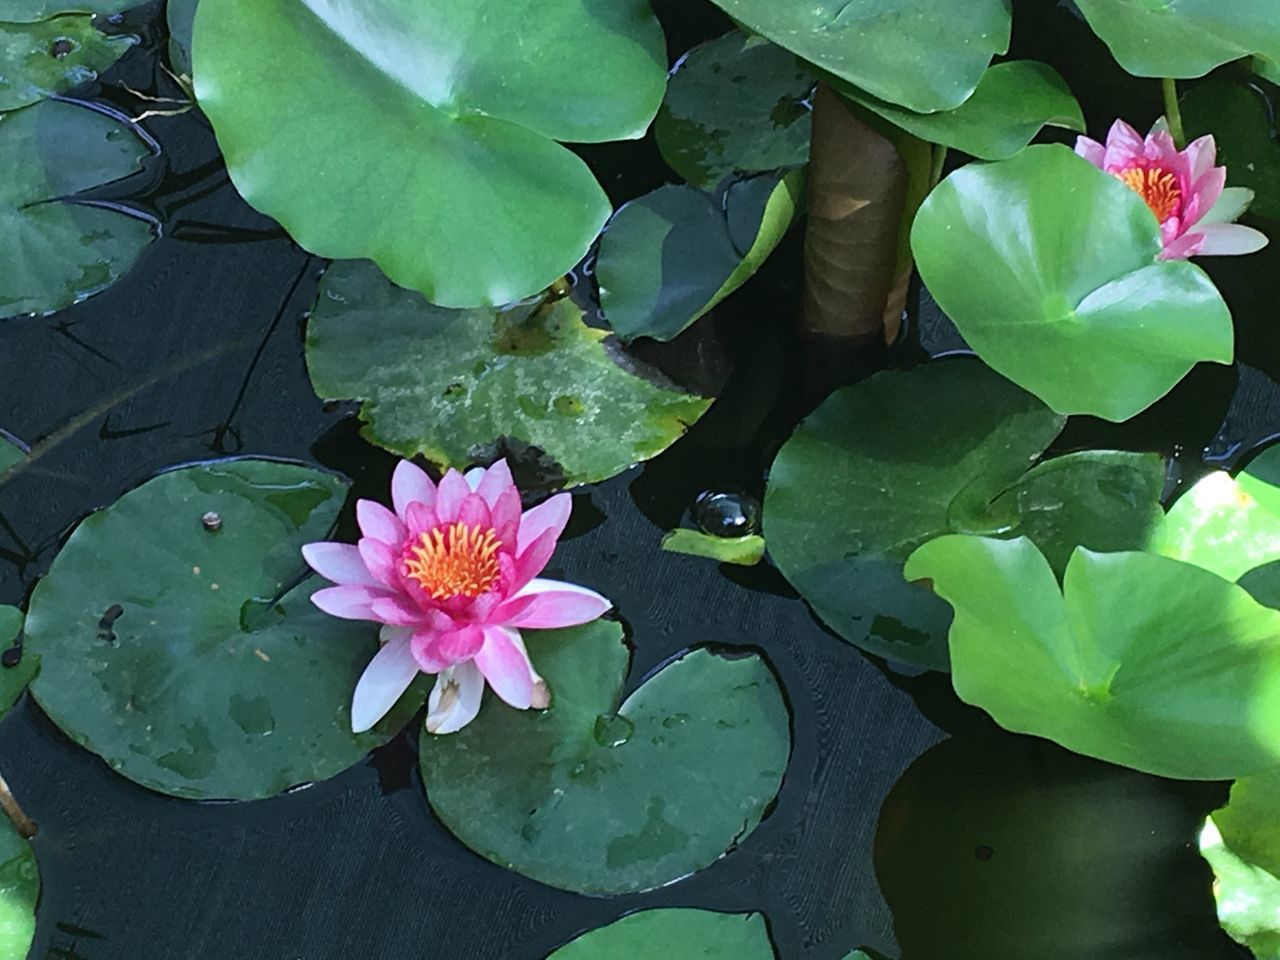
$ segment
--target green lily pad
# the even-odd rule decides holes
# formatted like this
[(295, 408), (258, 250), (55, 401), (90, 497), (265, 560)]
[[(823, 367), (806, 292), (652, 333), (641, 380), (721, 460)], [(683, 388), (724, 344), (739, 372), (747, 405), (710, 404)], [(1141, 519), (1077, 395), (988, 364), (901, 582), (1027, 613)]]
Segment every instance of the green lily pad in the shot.
[(699, 648), (663, 668), (620, 704), (629, 656), (619, 624), (600, 620), (582, 627), (532, 633), (526, 638), (532, 661), (552, 689), (553, 707), (540, 713), (507, 709), (490, 698), (475, 721), (454, 735), (421, 738), (421, 766), (429, 802), (442, 821), (467, 846), (496, 863), (554, 887), (590, 894), (620, 894), (657, 888), (711, 864), (752, 832), (780, 787), (790, 750), (789, 716), (775, 678), (758, 655), (722, 656)]
[(1206, 0), (1077, 0), (1078, 6), (1095, 32), (1105, 41), (1115, 58), (1126, 71), (1137, 76), (1190, 78), (1202, 76), (1217, 66), (1255, 53), (1280, 61), (1280, 22), (1273, 0), (1234, 0), (1230, 3)]
[(752, 534), (736, 537), (720, 537), (707, 534), (697, 530), (680, 528), (668, 532), (662, 537), (661, 548), (671, 552), (711, 559), (719, 562), (748, 566), (757, 564), (763, 559), (765, 552), (765, 540), (760, 535)]
[(694, 49), (679, 63), (670, 80), (667, 93), (654, 125), (655, 140), (668, 164), (691, 185), (709, 191), (733, 173), (759, 173), (808, 163), (811, 125), (809, 100), (816, 78), (811, 68), (794, 54), (763, 39), (734, 31)]
[(759, 914), (730, 914), (694, 909), (679, 908), (646, 910), (631, 914), (611, 924), (586, 933), (552, 953), (548, 960), (667, 960), (674, 957), (701, 958), (708, 960), (772, 960), (776, 957), (763, 916)]
[(137, 5), (146, 0), (6, 0), (3, 15), (5, 21), (15, 23), (28, 23), (47, 20), (57, 16), (74, 13), (108, 16), (116, 14)]
[(1280, 960), (1280, 880), (1273, 874), (1256, 866), (1239, 856), (1225, 843), (1214, 821), (1209, 818), (1199, 838), (1200, 853), (1210, 865), (1215, 875), (1214, 892), (1220, 924), (1233, 939), (1249, 948), (1255, 960)]
[(640, 336), (669, 341), (747, 281), (780, 243), (802, 202), (803, 172), (797, 170), (782, 178), (767, 176), (736, 183), (720, 198), (688, 186), (667, 185), (623, 206), (613, 217), (602, 236), (596, 271), (600, 289), (601, 307), (614, 331), (627, 340)]
[(55, 311), (107, 288), (130, 268), (143, 248), (154, 239), (149, 223), (103, 207), (59, 201), (63, 198), (136, 172), (150, 150), (129, 126), (101, 112), (70, 103), (48, 101), (0, 117), (0, 168), (7, 172), (0, 180), (0, 247), (8, 252), (0, 282), (0, 317)]
[(393, 285), (369, 262), (337, 262), (326, 272), (307, 332), (307, 361), (315, 391), (326, 399), (361, 399), (366, 438), (404, 456), (421, 454), (441, 466), (469, 466), (502, 438), (516, 438), (541, 449), (560, 463), (569, 484), (605, 479), (664, 450), (709, 408), (711, 400), (658, 387), (618, 366), (604, 332), (586, 327), (580, 310), (569, 301), (505, 309), (449, 310), (428, 304), (421, 296)]
[(969, 0), (960, 16), (952, 0), (815, 0), (806, 4), (789, 0), (712, 0), (736, 20), (805, 59), (884, 100), (924, 113), (956, 107), (972, 95), (993, 55), (1007, 51), (1010, 34), (1009, 0)]
[(1228, 308), (1207, 274), (1187, 261), (1156, 261), (1162, 247), (1157, 219), (1136, 192), (1060, 145), (1031, 146), (1009, 160), (961, 168), (937, 187), (921, 207), (912, 232), (912, 246), (923, 280), (968, 343), (986, 363), (1064, 414), (1090, 414), (1117, 422), (1130, 418), (1162, 397), (1199, 361), (1231, 362), (1233, 351), (1233, 326)]
[[(323, 582), (304, 576), (300, 546), (325, 536), (344, 502), (345, 484), (333, 476), (304, 466), (243, 459), (184, 468), (156, 477), (80, 523), (32, 595), (25, 630), (25, 649), (40, 656), (40, 671), (30, 689), (42, 708), (72, 739), (103, 757), (114, 770), (152, 789), (180, 797), (256, 799), (341, 772), (400, 729), (422, 704), (421, 693), (413, 689), (371, 735), (352, 735), (349, 706), (356, 681), (378, 648), (376, 626), (325, 616), (308, 599)], [(207, 530), (201, 518), (212, 510), (222, 519), (219, 530)]]
[[(36, 673), (37, 659), (27, 652), (16, 665), (10, 666), (0, 663), (0, 718), (14, 705)], [(0, 604), (0, 652), (9, 650), (22, 630), (24, 618), (22, 611), (15, 607)]]
[(32, 23), (0, 22), (0, 64), (4, 65), (0, 79), (0, 112), (15, 110), (55, 95), (94, 79), (132, 47), (137, 38), (126, 36), (107, 37), (98, 30), (89, 16), (69, 15)]
[(19, 443), (0, 432), (0, 474), (7, 470), (24, 457), (27, 453)]
[(36, 860), (30, 844), (20, 835), (6, 816), (0, 813), (0, 960), (25, 960), (34, 937), (35, 929), (35, 911), (40, 891), (40, 881)]
[(918, 138), (949, 147), (986, 160), (1006, 159), (1021, 150), (1047, 125), (1062, 127), (1084, 133), (1086, 128), (1081, 109), (1061, 76), (1051, 66), (1035, 61), (1011, 61), (994, 65), (986, 71), (971, 97), (954, 109), (932, 113), (916, 113), (869, 95), (848, 83), (838, 82), (834, 85), (843, 95)]
[[(508, 0), (474, 0), (464, 3), (383, 0), (375, 5), (319, 0), (203, 0), (197, 11), (193, 54), (196, 95), (215, 129), (236, 188), (252, 205), (278, 221), (308, 251), (330, 258), (373, 258), (390, 278), (439, 304), (454, 307), (504, 304), (545, 289), (583, 257), (611, 212), (609, 201), (584, 162), (559, 142), (597, 142), (642, 136), (658, 109), (665, 89), (666, 59), (662, 31), (645, 0), (546, 0), (516, 25)], [(585, 69), (579, 51), (590, 51), (591, 66)], [(310, 176), (296, 175), (305, 155)]]
[(1187, 779), (1225, 779), (1246, 776), (1280, 764), (1280, 612), (1258, 604), (1245, 590), (1199, 567), (1143, 552), (1095, 553), (1081, 547), (1071, 558), (1061, 589), (1045, 557), (1025, 537), (1010, 541), (947, 535), (920, 547), (907, 562), (905, 573), (911, 579), (931, 578), (934, 590), (956, 609), (950, 637), (953, 682), (960, 699), (986, 710), (1004, 729), (1046, 737), (1076, 752), (1162, 776)]
[(1249, 208), (1255, 214), (1280, 220), (1280, 148), (1274, 138), (1274, 127), (1267, 102), (1249, 88), (1226, 82), (1212, 80), (1192, 86), (1181, 98), (1180, 103), (1187, 135), (1191, 138), (1211, 134), (1215, 137), (1218, 163), (1226, 165), (1231, 185), (1251, 189), (1255, 195)]
[(169, 32), (169, 42), (168, 47), (170, 63), (176, 73), (182, 76), (190, 77), (192, 70), (191, 51), (193, 27), (198, 0), (166, 0), (166, 19)]
[[(1224, 840), (1234, 853), (1280, 879), (1280, 767), (1239, 780), (1233, 785), (1228, 805), (1212, 814)], [(1274, 907), (1280, 911), (1280, 901), (1275, 901)]]

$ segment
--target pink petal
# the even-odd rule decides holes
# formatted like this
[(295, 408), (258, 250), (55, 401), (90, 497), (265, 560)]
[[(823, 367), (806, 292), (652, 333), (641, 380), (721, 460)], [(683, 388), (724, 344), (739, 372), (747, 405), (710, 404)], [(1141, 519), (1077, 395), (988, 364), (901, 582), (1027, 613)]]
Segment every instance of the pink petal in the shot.
[(380, 503), (362, 498), (356, 502), (357, 521), (364, 536), (390, 544), (397, 545), (402, 544), (407, 535), (407, 528), (399, 517)]
[(456, 520), (458, 511), (466, 497), (471, 494), (471, 489), (464, 476), (456, 470), (450, 469), (442, 479), (437, 492), (436, 511), (437, 519), (440, 524), (449, 524)]
[(1078, 136), (1075, 148), (1076, 153), (1098, 168), (1102, 169), (1105, 153), (1105, 147), (1100, 143), (1086, 136)]
[(420, 671), (412, 652), (410, 640), (406, 637), (385, 644), (369, 663), (356, 685), (351, 710), (352, 729), (354, 733), (362, 733), (372, 728), (392, 709)]
[(543, 570), (556, 550), (558, 532), (548, 529), (525, 550), (516, 557), (511, 579), (504, 584), (509, 595), (519, 591)]
[(396, 595), (387, 595), (374, 600), (371, 605), (372, 618), (380, 622), (395, 626), (412, 627), (420, 627), (428, 616), (428, 612), (422, 609), (405, 597)]
[(1204, 239), (1202, 232), (1192, 231), (1186, 233), (1165, 245), (1159, 257), (1162, 260), (1186, 259), (1197, 254)]
[[(600, 594), (579, 585), (544, 579), (534, 579), (523, 588), (518, 595), (494, 612), (493, 621), (512, 627), (551, 629), (576, 625), (596, 620), (612, 607), (612, 603)], [(521, 609), (515, 607), (523, 601), (527, 604)], [(507, 613), (508, 605), (513, 608)]]
[(1213, 135), (1205, 135), (1191, 142), (1187, 147), (1184, 152), (1189, 164), (1190, 176), (1193, 182), (1198, 180), (1213, 167), (1216, 157), (1216, 145)]
[(515, 554), (517, 537), (522, 511), (522, 505), (519, 491), (514, 487), (509, 487), (500, 494), (491, 508), (490, 525), (508, 553)]
[(1239, 224), (1228, 223), (1224, 224), (1206, 224), (1197, 230), (1203, 237), (1203, 242), (1197, 251), (1198, 255), (1241, 255), (1253, 253), (1264, 248), (1269, 241), (1266, 235), (1254, 229)]
[(475, 493), (470, 493), (463, 499), (456, 516), (456, 521), (470, 527), (477, 527), (483, 530), (490, 528), (490, 511), (488, 505), (482, 497)]
[(339, 618), (358, 620), (381, 620), (373, 612), (373, 605), (389, 596), (385, 590), (362, 586), (342, 585), (319, 590), (311, 595), (311, 602), (324, 612)]
[(483, 476), (475, 490), (483, 497), (492, 510), (495, 507), (500, 496), (508, 490), (514, 489), (514, 483), (508, 463), (505, 459), (500, 459), (483, 472)]
[(1143, 148), (1143, 157), (1166, 167), (1183, 165), (1175, 142), (1170, 132), (1166, 129), (1154, 129), (1145, 140)]
[(304, 559), (316, 573), (329, 580), (341, 585), (381, 586), (382, 585), (366, 567), (355, 545), (329, 542), (317, 542), (303, 546), (301, 551)]
[(364, 536), (359, 542), (357, 546), (362, 562), (379, 583), (393, 589), (399, 589), (399, 553), (384, 542)]
[(426, 729), (430, 734), (444, 735), (456, 732), (471, 722), (479, 712), (485, 685), (484, 677), (474, 663), (466, 662), (449, 669), (439, 676), (428, 700), (428, 715), (426, 721)]
[(1117, 118), (1109, 131), (1105, 146), (1103, 166), (1108, 172), (1126, 168), (1144, 157), (1145, 141), (1132, 126)]
[(528, 709), (532, 704), (534, 692), (534, 682), (532, 678), (532, 667), (522, 646), (512, 640), (513, 630), (498, 626), (486, 626), (484, 630), (484, 643), (474, 658), (474, 662), (499, 698), (511, 706), (520, 709)]
[(1192, 189), (1192, 194), (1184, 208), (1183, 220), (1189, 227), (1194, 226), (1212, 209), (1222, 195), (1226, 180), (1226, 169), (1222, 167), (1214, 167), (1195, 180)]
[(470, 625), (439, 633), (432, 645), (432, 652), (440, 658), (452, 664), (468, 661), (476, 655), (485, 641), (481, 627)]
[(396, 512), (401, 519), (407, 519), (407, 511), (411, 503), (421, 503), (428, 506), (434, 505), (436, 498), (436, 486), (422, 469), (408, 460), (401, 460), (393, 473), (391, 489), (393, 503)]
[(524, 553), (528, 546), (548, 531), (554, 531), (554, 539), (558, 539), (566, 526), (572, 510), (572, 496), (566, 492), (554, 496), (524, 513), (521, 519), (517, 539), (516, 554)]
[(525, 660), (529, 665), (530, 678), (533, 683), (533, 692), (531, 707), (538, 710), (546, 709), (551, 703), (551, 695), (548, 686), (533, 666), (530, 660), (522, 635), (517, 630), (511, 632), (511, 639), (516, 644)]
[(437, 653), (435, 646), (436, 641), (442, 631), (429, 627), (424, 627), (414, 632), (411, 641), (411, 651), (422, 672), (437, 674), (449, 668), (451, 664)]
[(419, 503), (411, 503), (408, 509), (406, 519), (409, 539), (417, 541), (422, 533), (433, 529), (439, 525), (438, 519), (435, 507)]

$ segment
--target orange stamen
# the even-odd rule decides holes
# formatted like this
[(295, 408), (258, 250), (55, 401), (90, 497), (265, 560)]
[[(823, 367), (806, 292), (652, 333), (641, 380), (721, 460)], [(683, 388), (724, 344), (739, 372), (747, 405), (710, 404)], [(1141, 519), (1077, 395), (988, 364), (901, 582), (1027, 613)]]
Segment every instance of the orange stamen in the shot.
[(404, 574), (415, 581), (434, 599), (440, 600), (460, 596), (474, 598), (488, 590), (500, 577), (498, 553), (501, 543), (494, 530), (457, 522), (422, 533), (417, 544), (410, 546), (404, 558)]
[(1159, 222), (1163, 223), (1178, 211), (1182, 197), (1175, 175), (1160, 167), (1143, 168), (1139, 167), (1132, 167), (1115, 175), (1133, 190), (1139, 194), (1156, 216)]

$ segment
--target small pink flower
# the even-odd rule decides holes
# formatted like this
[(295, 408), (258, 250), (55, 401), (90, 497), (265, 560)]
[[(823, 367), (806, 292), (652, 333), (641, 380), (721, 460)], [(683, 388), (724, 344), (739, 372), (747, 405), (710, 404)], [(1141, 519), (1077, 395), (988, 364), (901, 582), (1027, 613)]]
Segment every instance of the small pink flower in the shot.
[(1154, 125), (1145, 139), (1126, 122), (1117, 119), (1109, 131), (1105, 146), (1083, 135), (1077, 141), (1075, 152), (1100, 169), (1115, 176), (1140, 195), (1159, 221), (1163, 245), (1161, 259), (1183, 259), (1198, 255), (1224, 255), (1253, 253), (1268, 244), (1267, 237), (1258, 231), (1230, 222), (1245, 212), (1253, 192), (1239, 188), (1225, 189), (1226, 167), (1215, 166), (1216, 148), (1213, 136), (1200, 137), (1179, 152), (1163, 118)]
[(520, 630), (573, 626), (601, 617), (612, 605), (605, 597), (580, 586), (537, 578), (551, 557), (571, 513), (571, 495), (562, 493), (525, 512), (505, 459), (484, 470), (448, 471), (437, 486), (417, 465), (401, 460), (391, 481), (394, 512), (371, 500), (357, 502), (357, 517), (363, 536), (357, 545), (323, 542), (303, 546), (303, 557), (316, 572), (338, 585), (317, 591), (311, 599), (322, 610), (337, 617), (382, 622), (382, 646), (357, 683), (352, 706), (353, 731), (367, 731), (389, 711), (420, 671), (438, 676), (428, 704), (427, 730), (439, 734), (458, 731), (477, 715), (486, 680), (497, 696), (516, 709), (547, 708), (550, 691), (530, 663)]

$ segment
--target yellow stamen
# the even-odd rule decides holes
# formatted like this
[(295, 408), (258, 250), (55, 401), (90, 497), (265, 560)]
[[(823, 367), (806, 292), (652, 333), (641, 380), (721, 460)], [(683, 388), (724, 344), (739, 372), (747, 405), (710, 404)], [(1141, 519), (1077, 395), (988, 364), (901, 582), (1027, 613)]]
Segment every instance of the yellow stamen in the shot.
[(422, 533), (417, 544), (410, 546), (403, 560), (405, 575), (415, 581), (434, 599), (446, 599), (458, 596), (474, 598), (488, 590), (500, 576), (498, 553), (501, 543), (494, 530), (456, 522), (451, 525)]
[(1181, 200), (1181, 193), (1175, 175), (1160, 167), (1143, 168), (1133, 167), (1115, 174), (1118, 178), (1133, 190), (1139, 194), (1156, 216), (1159, 222), (1163, 223), (1178, 211)]

